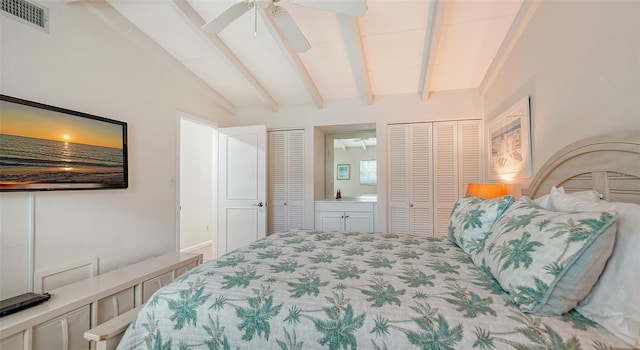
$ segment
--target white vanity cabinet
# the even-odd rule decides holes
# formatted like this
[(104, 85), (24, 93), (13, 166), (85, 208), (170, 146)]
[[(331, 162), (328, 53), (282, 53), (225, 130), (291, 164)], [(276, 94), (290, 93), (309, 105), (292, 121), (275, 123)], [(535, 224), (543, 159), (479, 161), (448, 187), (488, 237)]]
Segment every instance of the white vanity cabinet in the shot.
[(182, 253), (174, 252), (152, 258), (50, 291), (51, 299), (37, 306), (3, 317), (0, 321), (0, 350), (61, 350), (92, 349), (97, 347), (88, 340), (101, 340), (86, 337), (85, 333), (93, 328), (128, 312), (141, 305), (157, 290), (188, 270), (202, 263), (202, 254)]
[(339, 231), (362, 232), (374, 232), (374, 210), (375, 202), (347, 201), (335, 201), (330, 200), (326, 201), (316, 201), (315, 206), (315, 229), (322, 231)]

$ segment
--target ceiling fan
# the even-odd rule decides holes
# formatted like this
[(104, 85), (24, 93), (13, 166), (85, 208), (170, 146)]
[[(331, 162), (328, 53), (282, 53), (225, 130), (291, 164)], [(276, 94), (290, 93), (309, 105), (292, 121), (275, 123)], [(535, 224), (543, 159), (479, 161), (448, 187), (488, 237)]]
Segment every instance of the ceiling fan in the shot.
[[(237, 3), (231, 6), (218, 16), (204, 25), (201, 29), (208, 32), (217, 34), (234, 21), (245, 13), (252, 9), (256, 10), (256, 21), (258, 6), (267, 9), (267, 13), (273, 18), (293, 47), (298, 52), (304, 52), (310, 49), (310, 46), (304, 35), (293, 19), (283, 7), (277, 5), (277, 3), (283, 0), (246, 0)], [(284, 0), (293, 4), (303, 6), (326, 10), (353, 16), (363, 16), (367, 9), (367, 4), (366, 0)]]

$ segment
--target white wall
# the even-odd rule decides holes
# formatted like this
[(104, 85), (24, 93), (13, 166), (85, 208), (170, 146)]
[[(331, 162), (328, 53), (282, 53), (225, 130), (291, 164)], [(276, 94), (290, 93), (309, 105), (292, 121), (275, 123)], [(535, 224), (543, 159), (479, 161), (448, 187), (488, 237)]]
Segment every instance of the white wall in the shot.
[(387, 184), (386, 161), (387, 125), (391, 123), (426, 121), (457, 120), (482, 118), (483, 105), (477, 89), (437, 92), (433, 93), (427, 102), (423, 102), (414, 94), (376, 96), (373, 104), (369, 105), (362, 99), (330, 100), (325, 102), (325, 107), (321, 109), (312, 104), (282, 106), (278, 112), (271, 111), (266, 108), (238, 108), (234, 117), (234, 125), (243, 125), (264, 124), (270, 129), (291, 128), (305, 128), (305, 139), (315, 141), (305, 143), (305, 158), (313, 161), (305, 162), (305, 174), (314, 174), (313, 179), (310, 175), (306, 185), (306, 206), (305, 219), (306, 227), (313, 228), (314, 216), (314, 194), (324, 192), (324, 158), (322, 153), (315, 152), (324, 141), (324, 137), (315, 133), (314, 126), (376, 123), (378, 174), (378, 193), (377, 212), (382, 214), (375, 217), (377, 230), (386, 230), (386, 204)]
[[(105, 2), (83, 2), (43, 1), (50, 11), (50, 32), (46, 33), (2, 16), (0, 23), (0, 91), (4, 94), (128, 122), (129, 170), (129, 189), (121, 190), (37, 192), (35, 196), (35, 271), (50, 268), (95, 256), (99, 257), (99, 270), (103, 272), (149, 257), (176, 250), (176, 143), (177, 133), (176, 111), (182, 111), (212, 119), (222, 126), (230, 124), (229, 115), (213, 103), (214, 96), (208, 87), (130, 24)], [(11, 258), (13, 253), (24, 250), (30, 211), (27, 193), (1, 193), (0, 198), (2, 213), (1, 233), (2, 243), (2, 287), (0, 298), (24, 289), (26, 262)], [(11, 220), (6, 219), (11, 211)]]
[(215, 129), (196, 122), (181, 118), (180, 123), (180, 221), (180, 250), (196, 248), (206, 242), (210, 243), (217, 226), (214, 213), (214, 202), (217, 198), (214, 194), (214, 169), (213, 165), (214, 155), (214, 133)]
[[(637, 130), (640, 134), (640, 1), (542, 1), (485, 97), (485, 121), (490, 121), (511, 105), (526, 95), (531, 96), (531, 112), (533, 167), (534, 173), (557, 151), (570, 143), (589, 136), (618, 131)], [(524, 180), (523, 185), (528, 184), (529, 180)]]

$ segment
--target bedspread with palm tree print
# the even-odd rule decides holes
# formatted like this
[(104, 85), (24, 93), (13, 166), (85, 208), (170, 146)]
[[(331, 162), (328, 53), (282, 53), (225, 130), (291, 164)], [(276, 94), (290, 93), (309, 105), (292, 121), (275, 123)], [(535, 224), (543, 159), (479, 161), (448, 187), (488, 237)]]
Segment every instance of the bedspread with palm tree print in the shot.
[(447, 239), (405, 235), (373, 233), (327, 232), (304, 230), (293, 230), (270, 236), (197, 267), (155, 293), (132, 322), (119, 345), (119, 350), (132, 349), (381, 349), (607, 349), (630, 348), (605, 330), (574, 311), (559, 317), (535, 317), (520, 312), (497, 282), (472, 263), (470, 257)]

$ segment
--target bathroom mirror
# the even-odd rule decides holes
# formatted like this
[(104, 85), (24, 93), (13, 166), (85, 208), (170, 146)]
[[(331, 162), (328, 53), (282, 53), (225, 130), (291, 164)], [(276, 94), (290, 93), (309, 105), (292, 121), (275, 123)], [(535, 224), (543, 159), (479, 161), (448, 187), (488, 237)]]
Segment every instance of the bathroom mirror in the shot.
[(365, 125), (369, 127), (358, 130), (333, 130), (325, 134), (325, 198), (335, 198), (339, 189), (343, 199), (375, 200), (377, 193), (377, 154), (375, 125)]

